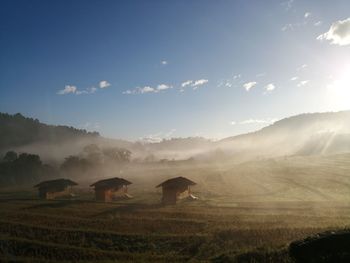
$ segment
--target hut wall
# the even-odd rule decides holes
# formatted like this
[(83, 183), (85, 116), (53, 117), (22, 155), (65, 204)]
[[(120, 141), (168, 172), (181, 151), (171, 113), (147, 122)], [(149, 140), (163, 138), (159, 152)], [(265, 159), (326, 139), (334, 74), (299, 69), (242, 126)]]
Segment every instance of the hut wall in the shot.
[(38, 190), (40, 200), (41, 199), (47, 199), (47, 190), (45, 189), (39, 188)]
[(50, 191), (49, 189), (43, 188), (39, 188), (39, 198), (43, 199), (52, 200), (59, 197), (69, 196), (71, 192), (69, 186), (62, 191)]
[(108, 190), (104, 189), (95, 189), (95, 193), (96, 199), (97, 201), (110, 202), (113, 200), (113, 191), (109, 189)]
[(96, 199), (97, 201), (110, 202), (114, 200), (114, 199), (123, 198), (125, 197), (125, 194), (127, 194), (127, 190), (128, 190), (127, 186), (120, 186), (120, 187), (113, 189), (98, 189), (100, 188), (95, 189), (95, 193)]
[(189, 189), (188, 187), (184, 187), (170, 188), (163, 187), (162, 190), (163, 194), (162, 199), (162, 203), (167, 204), (176, 204), (176, 201), (182, 198), (187, 197), (189, 193), (188, 189)]
[(178, 191), (177, 196), (177, 200), (183, 199), (188, 197), (190, 194), (190, 190), (188, 189), (184, 189), (186, 190), (182, 190)]
[(164, 188), (163, 186), (163, 190), (162, 203), (165, 204), (176, 204), (177, 198), (177, 189), (169, 188)]
[(127, 186), (123, 186), (118, 189), (115, 189), (113, 192), (113, 197), (118, 198), (126, 196), (124, 195), (127, 194)]

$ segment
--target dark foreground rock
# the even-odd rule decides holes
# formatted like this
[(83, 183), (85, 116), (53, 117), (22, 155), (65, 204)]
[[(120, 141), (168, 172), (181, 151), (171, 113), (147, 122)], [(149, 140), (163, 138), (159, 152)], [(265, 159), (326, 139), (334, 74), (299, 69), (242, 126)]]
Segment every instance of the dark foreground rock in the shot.
[(289, 254), (296, 262), (301, 263), (309, 263), (318, 262), (322, 263), (329, 262), (337, 262), (341, 263), (350, 262), (350, 230), (343, 230), (341, 231), (329, 231), (317, 234), (304, 239), (292, 242), (289, 247)]

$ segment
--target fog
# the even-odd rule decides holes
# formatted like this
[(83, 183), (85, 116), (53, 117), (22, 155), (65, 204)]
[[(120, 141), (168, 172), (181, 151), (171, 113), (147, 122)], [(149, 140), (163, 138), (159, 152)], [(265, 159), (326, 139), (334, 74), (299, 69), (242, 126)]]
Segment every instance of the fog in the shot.
[[(155, 185), (166, 179), (176, 176), (185, 176), (197, 182), (196, 189), (204, 199), (212, 200), (213, 195), (225, 202), (229, 200), (254, 200), (258, 199), (277, 200), (319, 200), (343, 198), (342, 191), (346, 194), (347, 177), (343, 177), (350, 168), (345, 158), (350, 151), (350, 112), (338, 112), (340, 113), (306, 114), (284, 119), (255, 132), (215, 141), (197, 137), (185, 138), (174, 138), (155, 143), (133, 142), (105, 138), (98, 136), (85, 138), (82, 136), (67, 140), (47, 140), (10, 148), (18, 153), (24, 152), (39, 155), (43, 163), (48, 164), (55, 168), (57, 172), (34, 180), (43, 180), (56, 176), (73, 179), (79, 182), (79, 187), (86, 188), (92, 183), (100, 179), (114, 177), (123, 177), (133, 182), (131, 191), (141, 192), (156, 193)], [(338, 189), (336, 193), (332, 192), (334, 188)]]

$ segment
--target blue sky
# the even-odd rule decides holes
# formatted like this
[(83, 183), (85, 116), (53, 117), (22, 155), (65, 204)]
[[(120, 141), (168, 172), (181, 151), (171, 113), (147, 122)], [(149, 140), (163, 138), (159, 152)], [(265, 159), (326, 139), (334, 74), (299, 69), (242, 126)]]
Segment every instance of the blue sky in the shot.
[(303, 1), (299, 0), (263, 1), (104, 1), (75, 0), (71, 1), (5, 0), (0, 3), (0, 112), (21, 113), (51, 124), (62, 124), (98, 131), (104, 136), (134, 140), (141, 138), (155, 139), (173, 137), (201, 136), (217, 138), (253, 131), (281, 118), (305, 112), (333, 111), (349, 109), (350, 105), (346, 98), (350, 96), (350, 17), (350, 2), (346, 0), (340, 1)]

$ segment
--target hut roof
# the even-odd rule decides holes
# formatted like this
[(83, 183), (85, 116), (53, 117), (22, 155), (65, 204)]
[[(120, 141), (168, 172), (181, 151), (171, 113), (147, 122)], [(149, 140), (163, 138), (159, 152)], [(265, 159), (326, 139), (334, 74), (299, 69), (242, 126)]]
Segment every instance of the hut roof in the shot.
[(94, 188), (112, 188), (124, 185), (128, 185), (132, 184), (132, 183), (122, 178), (120, 178), (114, 177), (116, 178), (111, 178), (98, 181), (90, 185), (91, 187), (94, 186), (96, 187)]
[(196, 183), (184, 177), (175, 177), (177, 178), (172, 178), (165, 181), (157, 186), (155, 187), (164, 187), (168, 188), (177, 187), (182, 187), (187, 186), (196, 185)]
[(61, 178), (63, 179), (58, 179), (45, 181), (41, 182), (38, 184), (33, 187), (35, 187), (39, 188), (54, 187), (65, 187), (70, 186), (77, 185), (77, 183), (68, 179), (65, 179)]

